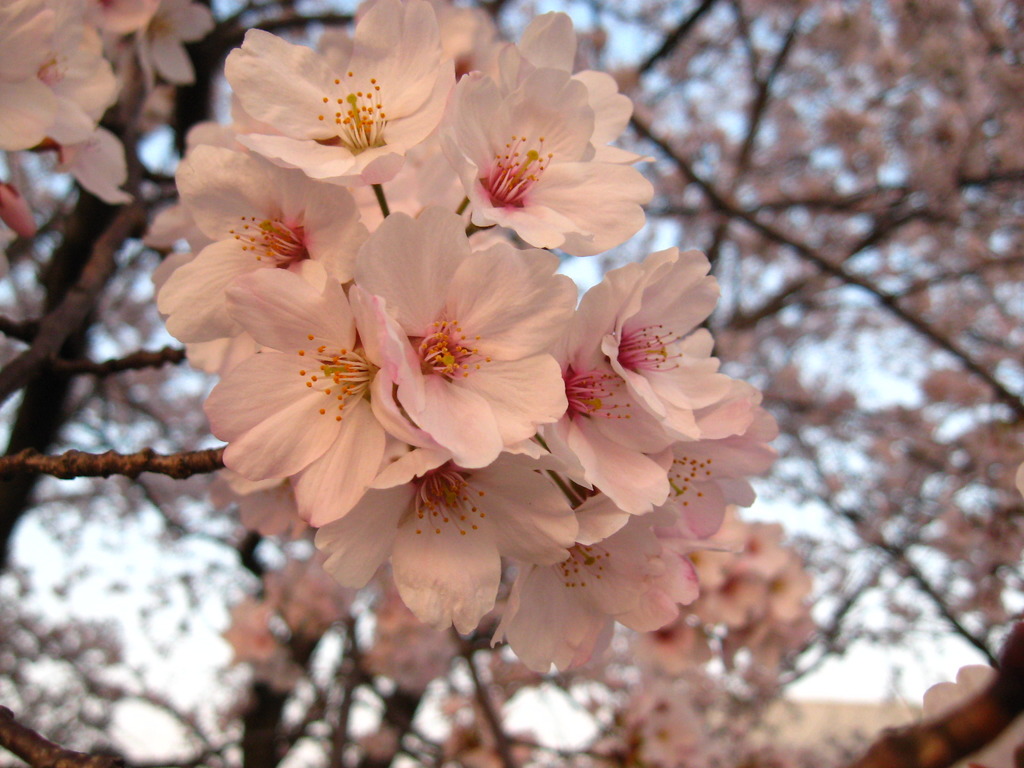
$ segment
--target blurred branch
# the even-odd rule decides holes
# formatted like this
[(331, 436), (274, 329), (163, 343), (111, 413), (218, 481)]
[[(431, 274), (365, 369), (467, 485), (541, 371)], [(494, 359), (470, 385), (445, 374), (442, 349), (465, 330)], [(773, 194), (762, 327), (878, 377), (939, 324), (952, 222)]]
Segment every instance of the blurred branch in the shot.
[(98, 376), (103, 376), (128, 370), (135, 370), (162, 366), (168, 363), (179, 363), (186, 359), (185, 349), (172, 347), (165, 347), (157, 351), (140, 351), (121, 358), (107, 360), (103, 362), (96, 362), (88, 360), (65, 360), (61, 359), (53, 360), (50, 364), (50, 369), (55, 372), (67, 374), (90, 374)]
[(759, 219), (756, 214), (745, 210), (697, 173), (689, 162), (672, 148), (665, 139), (655, 136), (646, 122), (634, 114), (630, 121), (641, 137), (651, 141), (675, 164), (686, 179), (699, 187), (711, 205), (723, 214), (746, 224), (769, 240), (789, 248), (826, 274), (839, 279), (845, 284), (860, 288), (873, 296), (883, 308), (941, 349), (955, 357), (963, 367), (986, 383), (993, 391), (997, 398), (1012, 409), (1018, 418), (1024, 419), (1024, 402), (963, 349), (919, 316), (907, 310), (899, 304), (899, 297), (876, 286), (867, 279), (845, 269), (841, 263), (834, 263), (817, 250)]
[(38, 733), (18, 723), (15, 719), (12, 711), (5, 707), (0, 707), (0, 745), (24, 761), (33, 768), (124, 768), (124, 763), (121, 759), (109, 756), (94, 756), (65, 749), (49, 741)]
[(667, 35), (659, 48), (647, 57), (638, 67), (638, 74), (644, 74), (663, 58), (672, 53), (695, 26), (698, 21), (713, 7), (717, 0), (705, 0), (671, 32)]
[(481, 679), (474, 663), (474, 657), (475, 651), (471, 644), (463, 642), (461, 636), (453, 630), (452, 635), (462, 648), (460, 655), (465, 661), (472, 679), (476, 698), (485, 719), (494, 739), (495, 750), (501, 761), (503, 768), (518, 768), (512, 754), (512, 744), (504, 730), (500, 715), (495, 708), (485, 684)]
[(937, 719), (914, 726), (890, 731), (874, 744), (862, 758), (850, 764), (847, 768), (946, 768), (989, 744), (1024, 711), (1024, 623), (1019, 623), (1014, 628), (1003, 650), (996, 679), (986, 690), (960, 707)]
[(0, 457), (0, 480), (23, 474), (47, 474), (63, 479), (79, 477), (108, 477), (114, 475), (122, 475), (134, 478), (143, 472), (153, 472), (181, 480), (193, 475), (213, 472), (224, 467), (222, 456), (224, 448), (217, 448), (171, 454), (158, 454), (150, 449), (131, 454), (122, 454), (110, 451), (100, 454), (94, 454), (73, 450), (57, 455), (43, 455), (32, 449), (26, 449), (12, 455)]
[(36, 320), (15, 320), (4, 316), (0, 316), (0, 332), (11, 338), (26, 342), (31, 342), (34, 337), (38, 332), (40, 323)]
[(125, 240), (136, 232), (145, 222), (145, 206), (137, 201), (120, 210), (109, 226), (96, 241), (88, 260), (77, 281), (54, 309), (41, 320), (38, 331), (30, 347), (0, 370), (0, 403), (26, 384), (43, 368), (47, 361), (56, 357), (65, 340), (79, 329), (94, 306), (96, 298), (115, 268), (115, 255)]

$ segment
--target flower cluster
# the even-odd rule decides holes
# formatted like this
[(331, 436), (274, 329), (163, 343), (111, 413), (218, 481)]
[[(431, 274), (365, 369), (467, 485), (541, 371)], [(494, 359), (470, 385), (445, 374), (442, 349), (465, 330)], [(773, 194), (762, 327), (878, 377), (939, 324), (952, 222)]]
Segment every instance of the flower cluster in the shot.
[(702, 593), (678, 620), (638, 639), (632, 652), (661, 675), (679, 675), (715, 657), (722, 658), (727, 668), (738, 674), (755, 689), (775, 689), (784, 664), (811, 636), (815, 627), (810, 612), (811, 578), (797, 552), (782, 544), (783, 530), (777, 523), (743, 522), (731, 511), (719, 531), (706, 541), (707, 548), (690, 556), (699, 578)]
[[(612, 271), (581, 299), (550, 248), (572, 255), (593, 255), (621, 244), (641, 228), (652, 189), (633, 164), (643, 158), (610, 146), (627, 124), (632, 106), (606, 74), (572, 71), (576, 41), (568, 16), (550, 13), (533, 21), (518, 44), (499, 43), (485, 16), (438, 12), (425, 0), (379, 0), (361, 10), (352, 37), (326, 33), (315, 50), (254, 29), (228, 58), (225, 72), (235, 96), (232, 126), (197, 126), (176, 177), (182, 205), (161, 222), (160, 238), (187, 237), (192, 253), (173, 256), (159, 276), (158, 307), (197, 365), (222, 376), (205, 404), (213, 433), (227, 442), (224, 464), (252, 485), (235, 493), (283, 492), (316, 532), (327, 570), (345, 587), (363, 587), (389, 561), (400, 598), (423, 623), (470, 633), (497, 604), (507, 565), (517, 574), (494, 638), (506, 638), (527, 665), (537, 670), (581, 664), (608, 642), (615, 621), (641, 631), (661, 628), (698, 596), (697, 574), (688, 556), (718, 529), (728, 506), (754, 500), (748, 478), (771, 464), (774, 426), (754, 388), (721, 373), (705, 323), (719, 292), (703, 254), (669, 248)], [(287, 527), (260, 512), (260, 526)]]
[[(132, 67), (122, 67), (116, 77), (111, 61), (125, 62), (120, 49), (133, 44), (135, 61), (144, 75), (148, 91), (152, 93), (158, 77), (168, 84), (189, 84), (195, 75), (182, 43), (202, 39), (214, 26), (209, 8), (194, 0), (3, 0), (0, 9), (0, 150), (56, 153), (58, 171), (70, 173), (82, 187), (109, 204), (124, 204), (133, 198), (121, 188), (128, 176), (124, 148), (116, 134), (99, 125), (105, 111), (117, 101), (123, 80), (131, 78)], [(31, 237), (37, 228), (29, 206), (15, 188), (0, 180), (0, 217), (17, 236)], [(0, 243), (7, 237), (0, 231)]]

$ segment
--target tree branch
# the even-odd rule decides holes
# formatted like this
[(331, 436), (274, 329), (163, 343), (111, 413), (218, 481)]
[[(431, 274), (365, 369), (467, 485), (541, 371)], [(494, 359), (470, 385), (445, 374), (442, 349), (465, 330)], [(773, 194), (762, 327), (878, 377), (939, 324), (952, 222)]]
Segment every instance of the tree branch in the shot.
[(78, 330), (93, 307), (96, 298), (115, 268), (115, 255), (123, 242), (145, 223), (145, 207), (138, 201), (120, 210), (109, 226), (97, 240), (76, 284), (70, 289), (57, 306), (40, 321), (39, 329), (30, 347), (0, 370), (0, 403), (29, 382), (48, 360), (55, 358), (66, 339)]
[(945, 768), (991, 743), (1024, 711), (1024, 623), (1017, 623), (1004, 647), (997, 677), (987, 689), (960, 707), (937, 719), (914, 726), (890, 731), (874, 744), (863, 757), (846, 768)]
[(38, 733), (16, 722), (12, 711), (5, 707), (0, 707), (0, 745), (24, 761), (33, 768), (124, 768), (124, 763), (121, 759), (109, 756), (94, 756), (65, 749), (49, 741)]
[(699, 20), (711, 9), (717, 0), (704, 0), (696, 9), (677, 26), (675, 30), (666, 36), (661, 46), (647, 57), (638, 67), (638, 74), (644, 74), (649, 70), (659, 61), (671, 53), (675, 49), (694, 27)]
[(744, 210), (697, 173), (686, 159), (679, 155), (665, 140), (655, 136), (644, 121), (633, 114), (631, 122), (640, 136), (652, 142), (675, 164), (686, 179), (699, 187), (713, 207), (722, 213), (744, 223), (769, 240), (792, 250), (826, 274), (839, 279), (845, 284), (858, 287), (870, 294), (889, 313), (909, 326), (922, 336), (957, 359), (963, 367), (985, 382), (999, 400), (1008, 406), (1020, 418), (1024, 418), (1024, 402), (1019, 395), (1012, 392), (990, 372), (951, 339), (944, 335), (923, 319), (900, 306), (897, 296), (874, 285), (869, 280), (847, 270), (839, 263), (834, 263), (812, 247), (789, 236), (773, 226), (760, 220), (755, 213)]
[(59, 455), (43, 455), (30, 448), (12, 455), (0, 457), (0, 480), (26, 474), (45, 474), (64, 479), (80, 477), (109, 477), (113, 475), (121, 475), (134, 478), (143, 472), (151, 472), (165, 475), (177, 479), (183, 479), (198, 474), (210, 473), (224, 467), (222, 456), (224, 448), (220, 448), (164, 455), (148, 449), (132, 454), (122, 454), (110, 451), (100, 454), (92, 454), (75, 450), (71, 450)]
[(57, 373), (70, 374), (89, 374), (97, 376), (105, 376), (110, 374), (124, 371), (155, 367), (160, 367), (168, 363), (179, 363), (186, 359), (185, 349), (173, 347), (165, 347), (157, 351), (139, 351), (118, 359), (112, 359), (101, 362), (96, 362), (88, 360), (73, 360), (55, 359), (50, 364), (50, 369)]

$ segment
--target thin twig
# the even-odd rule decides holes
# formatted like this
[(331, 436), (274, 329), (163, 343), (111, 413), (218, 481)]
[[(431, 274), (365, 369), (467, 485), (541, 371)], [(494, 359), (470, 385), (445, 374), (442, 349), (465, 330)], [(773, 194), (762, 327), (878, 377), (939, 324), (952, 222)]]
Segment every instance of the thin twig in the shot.
[(494, 739), (495, 749), (501, 761), (503, 768), (517, 768), (512, 752), (512, 744), (502, 725), (501, 719), (497, 712), (484, 684), (481, 679), (476, 669), (474, 661), (474, 650), (468, 644), (464, 644), (460, 636), (453, 629), (453, 635), (463, 649), (461, 655), (465, 660), (473, 682), (477, 701)]

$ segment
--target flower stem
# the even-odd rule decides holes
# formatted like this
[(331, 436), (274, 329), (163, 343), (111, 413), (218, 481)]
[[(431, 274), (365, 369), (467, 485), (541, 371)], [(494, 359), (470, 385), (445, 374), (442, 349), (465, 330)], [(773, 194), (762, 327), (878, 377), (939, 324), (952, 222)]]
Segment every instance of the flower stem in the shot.
[(573, 509), (574, 509), (582, 504), (582, 500), (570, 487), (562, 477), (552, 470), (547, 470), (547, 473), (567, 498)]
[(390, 211), (382, 185), (378, 184), (373, 184), (372, 186), (382, 213), (385, 218), (390, 215)]

